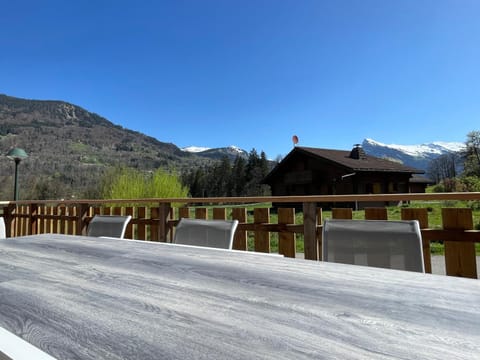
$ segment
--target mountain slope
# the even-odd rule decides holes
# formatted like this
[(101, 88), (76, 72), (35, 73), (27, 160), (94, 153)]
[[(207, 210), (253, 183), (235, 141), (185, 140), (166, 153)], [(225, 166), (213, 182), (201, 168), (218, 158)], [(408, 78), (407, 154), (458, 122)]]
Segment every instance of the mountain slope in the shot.
[[(91, 191), (99, 188), (98, 183), (105, 171), (112, 166), (123, 165), (145, 170), (151, 170), (160, 167), (174, 167), (178, 169), (207, 161), (192, 154), (181, 151), (175, 144), (164, 143), (146, 135), (117, 126), (104, 118), (79, 107), (62, 101), (44, 101), (21, 99), (0, 94), (0, 152), (4, 154), (12, 147), (21, 147), (30, 155), (19, 166), (20, 174), (21, 198), (29, 197), (39, 191), (49, 198), (56, 197), (96, 195)], [(11, 199), (13, 162), (3, 156), (0, 162), (0, 200)]]
[(365, 139), (362, 143), (363, 148), (367, 154), (378, 157), (400, 162), (408, 166), (413, 167), (427, 171), (430, 161), (441, 155), (451, 152), (457, 152), (462, 151), (465, 147), (464, 143), (452, 142), (436, 142), (418, 145), (406, 145), (384, 144), (371, 139)]

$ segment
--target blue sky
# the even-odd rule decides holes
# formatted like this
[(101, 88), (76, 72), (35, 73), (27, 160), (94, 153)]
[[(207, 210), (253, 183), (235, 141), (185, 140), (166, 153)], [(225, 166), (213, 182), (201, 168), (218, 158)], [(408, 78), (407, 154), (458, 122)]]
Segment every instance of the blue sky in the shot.
[(368, 137), (387, 144), (417, 144), (435, 141), (465, 141), (467, 132), (480, 129), (480, 3), (476, 0), (310, 0), (251, 0), (53, 1), (3, 1), (0, 13), (0, 93), (24, 98), (68, 101), (103, 116), (114, 123), (182, 147), (192, 145), (211, 147), (236, 145), (247, 150), (265, 151), (269, 158), (287, 154), (292, 148), (292, 135), (298, 135), (299, 145), (325, 148), (346, 149)]

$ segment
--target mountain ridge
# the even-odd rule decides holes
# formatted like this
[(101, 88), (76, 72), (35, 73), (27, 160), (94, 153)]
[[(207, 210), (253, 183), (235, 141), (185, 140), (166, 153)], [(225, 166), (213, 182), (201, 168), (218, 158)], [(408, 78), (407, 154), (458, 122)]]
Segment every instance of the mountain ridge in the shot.
[(414, 145), (387, 144), (379, 142), (369, 138), (365, 138), (362, 145), (368, 144), (373, 145), (395, 149), (406, 153), (413, 156), (421, 156), (427, 153), (439, 154), (440, 155), (446, 152), (450, 151), (455, 152), (464, 150), (466, 144), (459, 142), (454, 142), (436, 141)]
[(245, 159), (249, 158), (248, 157), (248, 152), (245, 150), (238, 147), (234, 145), (231, 145), (227, 147), (212, 148), (196, 146), (192, 146), (181, 148), (182, 151), (193, 153), (197, 155), (212, 159), (219, 160), (226, 156), (232, 161), (239, 156)]
[[(457, 142), (436, 141), (415, 145), (386, 144), (366, 137), (361, 143), (362, 147), (368, 155), (388, 159), (392, 161), (399, 162), (407, 166), (423, 170), (427, 172), (430, 161), (440, 156), (449, 152), (462, 152), (465, 148), (465, 144)], [(241, 149), (236, 146), (232, 145), (228, 147), (211, 148), (200, 146), (192, 146), (181, 148), (182, 151), (194, 153), (201, 156), (205, 156), (218, 159), (226, 155), (227, 150), (230, 150), (230, 155), (238, 151), (243, 157), (248, 157), (247, 151)]]
[(430, 143), (426, 143), (418, 145), (408, 145), (386, 144), (367, 138), (362, 141), (362, 147), (367, 154), (378, 157), (400, 162), (405, 165), (423, 170), (427, 172), (430, 162), (434, 159), (442, 155), (453, 152), (462, 152), (465, 148), (465, 144), (458, 142), (453, 142), (435, 141)]

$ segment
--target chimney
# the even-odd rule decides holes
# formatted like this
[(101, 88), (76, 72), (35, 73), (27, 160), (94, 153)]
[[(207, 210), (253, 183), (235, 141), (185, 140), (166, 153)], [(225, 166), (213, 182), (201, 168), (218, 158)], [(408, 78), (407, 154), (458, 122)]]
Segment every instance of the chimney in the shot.
[(367, 157), (365, 152), (361, 146), (361, 144), (355, 144), (353, 148), (350, 153), (350, 158), (359, 160), (360, 159), (365, 160)]

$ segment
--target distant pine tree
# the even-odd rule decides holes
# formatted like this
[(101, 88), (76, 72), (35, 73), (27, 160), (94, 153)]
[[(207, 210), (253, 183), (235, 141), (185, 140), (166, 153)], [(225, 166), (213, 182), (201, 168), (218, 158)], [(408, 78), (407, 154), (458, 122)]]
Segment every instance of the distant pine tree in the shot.
[(256, 150), (252, 149), (247, 160), (239, 156), (235, 160), (232, 164), (227, 156), (218, 162), (210, 166), (206, 166), (201, 172), (198, 170), (191, 170), (182, 176), (183, 184), (189, 188), (191, 196), (196, 197), (220, 197), (243, 196), (255, 196), (270, 195), (270, 190), (269, 186), (261, 183), (263, 179), (268, 173), (270, 169), (269, 163), (264, 152), (259, 156)]

